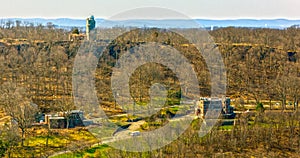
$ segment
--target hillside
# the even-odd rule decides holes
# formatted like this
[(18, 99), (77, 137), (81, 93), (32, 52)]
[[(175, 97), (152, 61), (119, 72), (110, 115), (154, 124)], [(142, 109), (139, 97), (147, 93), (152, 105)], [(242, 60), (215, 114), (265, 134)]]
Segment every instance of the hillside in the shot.
[[(300, 30), (295, 28), (283, 30), (267, 29), (225, 28), (210, 32), (215, 41), (216, 45), (215, 49), (219, 49), (223, 57), (227, 72), (227, 95), (233, 98), (237, 98), (261, 100), (281, 100), (286, 103), (289, 100), (294, 102), (298, 101), (299, 69), (299, 58), (297, 52), (300, 52), (300, 39)], [(72, 78), (73, 64), (76, 54), (82, 43), (81, 41), (73, 42), (65, 40), (68, 33), (57, 33), (62, 40), (49, 41), (49, 35), (57, 30), (41, 29), (31, 33), (30, 38), (26, 38), (29, 34), (21, 34), (21, 32), (27, 28), (21, 28), (12, 28), (17, 33), (13, 34), (11, 29), (3, 29), (2, 38), (0, 41), (0, 59), (1, 83), (8, 82), (18, 83), (17, 84), (26, 88), (33, 101), (39, 105), (43, 111), (50, 111), (55, 109), (55, 100), (59, 100), (63, 99), (72, 100)], [(105, 50), (99, 61), (95, 77), (97, 93), (101, 105), (113, 110), (114, 99), (110, 87), (110, 77), (117, 58), (129, 49), (147, 42), (156, 42), (167, 46), (171, 46), (182, 52), (185, 57), (190, 60), (197, 74), (201, 96), (208, 96), (210, 93), (210, 79), (206, 65), (203, 59), (195, 47), (186, 40), (174, 33), (167, 31), (160, 31), (156, 29), (150, 29), (146, 30), (134, 30), (112, 41)], [(138, 103), (142, 104), (149, 101), (148, 90), (152, 82), (160, 82), (168, 86), (168, 93), (170, 104), (175, 104), (171, 100), (176, 100), (181, 92), (179, 86), (179, 82), (175, 75), (171, 70), (164, 66), (159, 64), (151, 64), (143, 66), (131, 76), (131, 93)], [(160, 75), (150, 75), (155, 69)], [(187, 29), (186, 32), (193, 32), (193, 30)], [(180, 94), (188, 98), (190, 97), (185, 94)]]
[[(132, 29), (124, 28), (100, 29), (95, 36), (96, 40), (86, 41), (78, 40), (68, 41), (69, 31), (50, 27), (44, 27), (22, 26), (20, 27), (0, 28), (0, 77), (1, 103), (6, 112), (14, 112), (15, 120), (19, 118), (18, 127), (1, 126), (0, 154), (13, 157), (48, 156), (77, 157), (89, 156), (100, 157), (106, 156), (113, 157), (140, 157), (246, 157), (297, 157), (300, 149), (298, 100), (299, 96), (300, 75), (299, 71), (300, 29), (294, 28), (282, 29), (224, 28), (208, 32), (215, 43), (204, 42), (200, 40), (201, 46), (198, 51), (195, 43), (191, 43), (180, 34), (170, 30), (153, 28)], [(165, 86), (167, 99), (163, 106), (178, 105), (181, 97), (189, 101), (193, 97), (207, 96), (211, 94), (212, 87), (221, 89), (222, 71), (213, 71), (217, 78), (213, 83), (209, 71), (209, 65), (214, 70), (219, 70), (216, 64), (221, 58), (211, 58), (212, 63), (206, 63), (201, 53), (210, 53), (220, 51), (226, 70), (226, 95), (231, 98), (237, 116), (233, 125), (221, 125), (220, 121), (205, 137), (199, 137), (199, 130), (203, 120), (195, 118), (187, 130), (176, 140), (160, 149), (149, 152), (135, 153), (114, 149), (105, 144), (110, 141), (112, 133), (131, 137), (124, 128), (144, 132), (157, 129), (175, 120), (174, 113), (194, 118), (193, 107), (190, 115), (179, 112), (179, 108), (188, 108), (184, 106), (172, 106), (161, 109), (153, 108), (154, 113), (149, 113), (149, 108), (145, 110), (150, 114), (142, 118), (138, 115), (120, 114), (126, 112), (126, 107), (116, 104), (115, 97), (121, 100), (131, 98), (136, 102), (127, 105), (136, 109), (142, 109), (150, 100), (150, 93), (155, 82)], [(96, 125), (63, 130), (59, 129), (50, 129), (46, 126), (38, 125), (33, 127), (27, 123), (32, 121), (38, 106), (41, 112), (48, 113), (70, 110), (74, 105), (73, 96), (84, 104), (74, 108), (85, 110), (86, 118), (92, 118), (99, 117), (97, 105), (101, 106), (109, 117), (109, 121), (118, 126), (117, 130), (107, 128), (96, 120)], [(127, 54), (138, 56), (141, 61), (160, 51), (165, 52), (176, 50), (189, 61), (187, 65), (179, 59), (176, 53), (163, 56), (167, 60), (174, 62), (177, 67), (173, 69), (159, 62), (144, 63), (132, 71), (118, 71), (120, 61), (127, 59), (129, 69), (137, 66)], [(195, 72), (199, 84), (189, 89), (180, 87), (192, 85), (188, 79), (192, 74), (185, 69), (189, 63)], [(122, 84), (129, 84), (130, 96), (113, 92), (113, 88), (125, 89)], [(93, 99), (92, 91), (96, 89), (98, 101), (93, 109), (89, 109)], [(179, 29), (175, 31), (190, 34), (195, 34), (200, 30), (190, 29)], [(0, 124), (4, 125), (9, 119), (0, 109)], [(187, 74), (187, 80), (182, 81), (176, 72)], [(107, 138), (98, 140), (93, 134), (103, 134)], [(124, 74), (116, 78), (118, 82), (111, 82), (115, 74)], [(158, 92), (155, 99), (160, 100), (164, 94)], [(255, 105), (262, 102), (260, 109), (254, 112)], [(74, 76), (80, 77), (77, 84), (73, 84)], [(199, 88), (200, 93), (195, 96), (192, 92)], [(143, 49), (146, 44), (151, 48)], [(111, 38), (116, 35), (121, 35), (116, 38)], [(140, 55), (135, 50), (141, 50)]]

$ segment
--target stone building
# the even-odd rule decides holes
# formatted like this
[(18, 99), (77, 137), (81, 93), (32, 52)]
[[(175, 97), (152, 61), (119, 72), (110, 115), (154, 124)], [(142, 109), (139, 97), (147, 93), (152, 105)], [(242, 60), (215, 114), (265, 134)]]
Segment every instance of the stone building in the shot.
[(86, 19), (86, 34), (87, 40), (90, 40), (90, 33), (94, 28), (95, 30), (96, 25), (96, 22), (93, 15), (91, 17)]
[(86, 19), (86, 32), (85, 34), (79, 33), (71, 33), (69, 36), (69, 41), (80, 41), (85, 39), (86, 37), (86, 40), (90, 40), (90, 32), (95, 29), (96, 25), (96, 20), (95, 22), (94, 16), (92, 16)]
[[(58, 129), (71, 128), (80, 127), (84, 126), (83, 120), (84, 121), (83, 111), (77, 110), (73, 110), (68, 113), (66, 112), (59, 112), (55, 114), (51, 115), (47, 114), (42, 114), (38, 116), (37, 117), (37, 121), (40, 124), (48, 125), (50, 129)], [(67, 126), (68, 124), (68, 128)]]
[(230, 98), (220, 99), (222, 98), (200, 98), (200, 100), (196, 102), (196, 106), (195, 111), (196, 115), (204, 119), (207, 112), (209, 109), (214, 110), (214, 109), (217, 111), (221, 109), (222, 118), (226, 118), (226, 119), (230, 118), (234, 118), (235, 116), (234, 109), (230, 104)]
[(85, 40), (83, 39), (87, 36), (84, 34), (73, 34), (75, 33), (69, 35), (69, 41), (80, 41)]

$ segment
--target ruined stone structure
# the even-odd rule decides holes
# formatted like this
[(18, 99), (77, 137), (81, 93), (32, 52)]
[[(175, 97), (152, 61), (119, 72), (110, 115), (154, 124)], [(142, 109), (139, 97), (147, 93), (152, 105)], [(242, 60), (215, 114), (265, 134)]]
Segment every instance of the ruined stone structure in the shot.
[(96, 24), (96, 20), (95, 22), (94, 16), (90, 16), (92, 17), (86, 19), (86, 34), (87, 40), (90, 40), (90, 33), (94, 28), (95, 30)]
[[(70, 128), (74, 128), (80, 126), (80, 127), (84, 126), (83, 119), (84, 121), (83, 112), (84, 111), (78, 110), (73, 110), (67, 115), (66, 116), (66, 112), (60, 112), (53, 115), (48, 115), (42, 114), (36, 117), (38, 123), (39, 122), (40, 124), (44, 124), (48, 125), (50, 129), (59, 129)], [(67, 126), (68, 123), (68, 128)]]
[(76, 33), (71, 33), (69, 36), (69, 41), (81, 41), (85, 39), (86, 37), (86, 40), (90, 40), (90, 33), (94, 28), (95, 30), (96, 24), (96, 20), (95, 22), (94, 16), (92, 16), (86, 19), (86, 32), (85, 34), (79, 33), (80, 34)]
[(196, 102), (196, 106), (195, 111), (196, 115), (202, 118), (205, 118), (205, 114), (206, 114), (209, 108), (213, 110), (214, 109), (218, 110), (218, 109), (222, 108), (222, 117), (225, 118), (234, 118), (235, 116), (234, 110), (232, 106), (230, 104), (230, 98), (220, 99), (222, 98), (200, 98), (200, 100)]
[(85, 40), (83, 39), (87, 36), (84, 34), (70, 34), (69, 37), (69, 41), (78, 41)]

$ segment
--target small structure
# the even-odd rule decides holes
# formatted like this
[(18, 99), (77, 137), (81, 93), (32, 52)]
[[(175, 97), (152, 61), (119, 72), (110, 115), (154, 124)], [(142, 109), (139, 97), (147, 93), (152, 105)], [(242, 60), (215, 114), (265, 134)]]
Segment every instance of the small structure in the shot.
[(235, 118), (234, 108), (230, 105), (231, 101), (230, 98), (226, 98), (224, 102), (223, 100), (222, 109), (222, 117), (225, 119), (231, 119)]
[(69, 35), (69, 41), (80, 41), (85, 40), (83, 39), (87, 36), (84, 34), (79, 34), (73, 33)]
[(67, 128), (67, 119), (64, 117), (52, 116), (54, 117), (50, 117), (49, 120), (48, 124), (50, 129), (62, 129)]
[(221, 110), (222, 118), (228, 119), (232, 119), (235, 117), (235, 113), (232, 111), (234, 110), (232, 106), (230, 106), (230, 98), (223, 99), (217, 98), (200, 98), (200, 100), (196, 102), (195, 113), (198, 116), (204, 119), (207, 112), (209, 109), (219, 111), (217, 110), (223, 109)]
[(72, 110), (70, 115), (69, 116), (69, 128), (73, 128), (77, 126), (84, 126), (83, 121), (84, 119), (83, 115), (83, 111), (77, 110)]
[(90, 40), (90, 33), (94, 28), (95, 30), (96, 25), (96, 22), (93, 15), (91, 17), (86, 19), (86, 34), (87, 40)]
[(84, 122), (83, 124), (84, 119), (83, 115), (83, 111), (77, 110), (73, 110), (68, 113), (66, 112), (60, 112), (53, 115), (48, 115), (42, 114), (41, 117), (38, 118), (38, 122), (41, 124), (44, 124), (49, 126), (49, 128), (54, 129), (55, 129), (74, 128), (78, 126), (84, 126)]

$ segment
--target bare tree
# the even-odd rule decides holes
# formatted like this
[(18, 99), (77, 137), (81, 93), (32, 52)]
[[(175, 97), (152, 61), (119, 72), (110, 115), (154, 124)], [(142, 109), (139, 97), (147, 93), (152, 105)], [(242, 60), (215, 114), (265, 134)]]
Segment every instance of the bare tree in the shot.
[(4, 157), (5, 153), (8, 157), (11, 157), (11, 153), (13, 152), (15, 146), (17, 146), (19, 141), (20, 141), (20, 136), (18, 132), (18, 127), (14, 124), (5, 124), (5, 125), (1, 127), (0, 132), (0, 139), (1, 137), (0, 144), (0, 156), (3, 157)]
[(30, 98), (27, 97), (27, 93), (24, 88), (18, 87), (14, 84), (10, 83), (4, 83), (1, 87), (0, 92), (1, 90), (0, 106), (4, 109), (5, 113), (11, 117), (11, 119), (12, 123), (16, 123), (18, 127), (21, 131), (22, 142), (21, 145), (24, 146), (23, 142), (24, 142), (25, 137), (25, 133), (26, 133), (28, 128), (31, 127), (32, 124), (35, 120), (35, 115), (38, 111), (38, 107), (34, 104), (31, 102)]
[(300, 78), (298, 76), (298, 64), (296, 64), (291, 68), (292, 70), (290, 71), (292, 71), (290, 76), (289, 77), (290, 80), (288, 94), (289, 92), (289, 95), (293, 100), (294, 111), (295, 110), (299, 109), (298, 108), (298, 103), (300, 95), (299, 96), (300, 88)]

